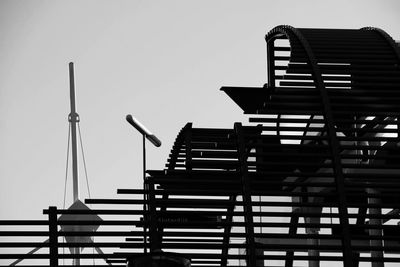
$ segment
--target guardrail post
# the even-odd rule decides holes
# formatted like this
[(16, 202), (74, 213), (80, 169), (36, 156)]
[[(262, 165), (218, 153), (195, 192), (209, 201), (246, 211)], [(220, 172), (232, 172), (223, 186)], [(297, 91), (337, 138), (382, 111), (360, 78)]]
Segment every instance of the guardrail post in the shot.
[(264, 259), (257, 260), (257, 255), (254, 234), (253, 210), (251, 191), (250, 183), (250, 179), (248, 173), (247, 159), (245, 141), (243, 134), (243, 129), (241, 123), (234, 123), (234, 129), (237, 136), (238, 157), (240, 162), (240, 166), (242, 191), (242, 198), (244, 214), (246, 237), (246, 252), (247, 266), (254, 267), (263, 266)]
[(148, 200), (149, 210), (148, 208), (149, 216), (149, 224), (150, 248), (150, 252), (153, 253), (158, 250), (161, 249), (161, 245), (159, 241), (157, 229), (157, 225), (156, 204), (156, 196), (154, 184), (152, 177), (147, 177), (148, 191), (149, 196)]
[(50, 259), (49, 257), (51, 267), (58, 267), (58, 239), (57, 218), (57, 207), (49, 207), (49, 249)]

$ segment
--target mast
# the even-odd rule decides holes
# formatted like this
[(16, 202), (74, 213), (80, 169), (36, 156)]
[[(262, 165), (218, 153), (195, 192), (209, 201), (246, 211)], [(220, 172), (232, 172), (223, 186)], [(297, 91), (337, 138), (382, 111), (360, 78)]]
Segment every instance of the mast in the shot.
[[(77, 138), (77, 132), (76, 130), (77, 122), (79, 122), (79, 115), (76, 113), (75, 96), (74, 71), (73, 62), (70, 62), (69, 65), (70, 92), (70, 103), (71, 111), (69, 115), (69, 120), (71, 127), (72, 155), (73, 180), (73, 204), (79, 199), (79, 180), (78, 173)], [(80, 260), (79, 256), (73, 260), (73, 266), (80, 266)], [(80, 254), (80, 247), (75, 247), (77, 248), (73, 248), (73, 253), (76, 255)]]
[(74, 71), (73, 62), (69, 62), (69, 67), (70, 91), (70, 103), (71, 111), (69, 115), (69, 120), (71, 127), (72, 150), (72, 157), (73, 179), (73, 202), (79, 199), (79, 183), (78, 170), (77, 147), (77, 137), (76, 126), (79, 121), (79, 115), (76, 113), (75, 96)]

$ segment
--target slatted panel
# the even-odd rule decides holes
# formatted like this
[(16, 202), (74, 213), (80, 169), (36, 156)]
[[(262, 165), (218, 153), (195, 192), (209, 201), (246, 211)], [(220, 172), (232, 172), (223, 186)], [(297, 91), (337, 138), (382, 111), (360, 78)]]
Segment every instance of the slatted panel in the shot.
[[(8, 266), (13, 263), (17, 266), (73, 266), (73, 259), (79, 259), (81, 266), (125, 266), (126, 260), (129, 255), (143, 255), (143, 244), (133, 244), (126, 241), (127, 237), (143, 239), (143, 232), (140, 219), (143, 215), (143, 211), (140, 207), (145, 203), (140, 196), (129, 199), (96, 200), (88, 201), (88, 203), (98, 203), (111, 204), (112, 208), (98, 209), (95, 204), (91, 210), (61, 210), (54, 207), (44, 210), (47, 219), (41, 220), (0, 220), (0, 266)], [(80, 247), (81, 251), (78, 255), (69, 249)], [(91, 219), (92, 215), (102, 217), (100, 221)], [(68, 216), (64, 219), (60, 219), (60, 216)], [(92, 230), (98, 227), (97, 231)], [(140, 194), (144, 192), (139, 190)]]

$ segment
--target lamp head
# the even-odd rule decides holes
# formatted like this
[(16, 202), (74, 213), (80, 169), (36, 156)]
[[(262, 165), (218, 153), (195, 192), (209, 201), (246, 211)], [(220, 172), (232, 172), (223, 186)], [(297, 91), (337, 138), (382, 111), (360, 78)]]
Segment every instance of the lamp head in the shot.
[(138, 131), (148, 139), (151, 143), (157, 147), (160, 147), (161, 145), (161, 141), (151, 132), (141, 123), (135, 118), (131, 115), (129, 113), (126, 117), (127, 122), (130, 124)]

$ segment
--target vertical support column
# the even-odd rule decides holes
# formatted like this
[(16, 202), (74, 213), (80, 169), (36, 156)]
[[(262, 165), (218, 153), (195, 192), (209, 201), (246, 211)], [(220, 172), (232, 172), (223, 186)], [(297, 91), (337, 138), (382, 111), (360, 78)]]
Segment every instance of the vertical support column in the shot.
[(247, 158), (245, 146), (245, 140), (243, 135), (243, 131), (241, 123), (235, 123), (234, 128), (237, 138), (238, 156), (240, 164), (241, 180), (242, 187), (243, 207), (245, 216), (244, 217), (245, 222), (246, 238), (246, 248), (247, 266), (253, 267), (257, 266), (256, 256), (256, 252), (254, 234), (254, 226), (252, 212), (252, 204), (250, 182), (248, 174)]
[(192, 169), (192, 150), (191, 146), (192, 136), (192, 128), (190, 127), (191, 128), (187, 128), (185, 134), (185, 141), (186, 159), (185, 166), (186, 164), (186, 169), (187, 171), (191, 171)]
[(146, 145), (145, 136), (143, 133), (142, 138), (142, 146), (143, 152), (142, 150), (143, 156), (142, 154), (143, 160), (143, 191), (144, 189), (143, 197), (144, 201), (143, 208), (144, 213), (143, 218), (143, 239), (144, 245), (143, 249), (145, 255), (147, 252), (147, 223), (149, 214), (148, 211), (148, 197), (149, 193), (148, 188), (148, 184), (146, 178)]
[(148, 177), (147, 179), (149, 199), (149, 205), (150, 225), (149, 229), (150, 233), (149, 232), (150, 240), (150, 253), (153, 253), (161, 249), (161, 245), (159, 241), (158, 233), (157, 228), (156, 204), (155, 191), (153, 177)]
[[(321, 217), (318, 216), (318, 214), (322, 214), (322, 207), (311, 207), (307, 206), (301, 209), (303, 212), (310, 213), (310, 215), (304, 218), (306, 224), (310, 224), (314, 226), (306, 226), (306, 233), (312, 237), (307, 238), (307, 244), (312, 246), (313, 248), (309, 249), (308, 254), (311, 257), (319, 257), (320, 255), (319, 250), (318, 252), (319, 240), (318, 236), (320, 229), (319, 225), (321, 222)], [(306, 205), (309, 203), (323, 203), (323, 197), (304, 197), (304, 201)], [(319, 267), (321, 262), (317, 259), (309, 260), (309, 267)]]
[(267, 40), (267, 58), (268, 78), (268, 87), (270, 88), (274, 88), (275, 86), (275, 53), (274, 46), (275, 38), (271, 38), (273, 39)]
[[(315, 237), (318, 235), (318, 230), (314, 228), (308, 228), (306, 232), (309, 235), (313, 235), (314, 237), (312, 238), (308, 238), (307, 240), (307, 244), (310, 245), (317, 247), (319, 245), (318, 238)], [(313, 248), (308, 251), (308, 255), (311, 257), (319, 257), (319, 251), (314, 248)], [(319, 260), (311, 259), (313, 260), (309, 260), (309, 267), (319, 267), (320, 265)]]
[[(290, 236), (295, 235), (296, 235), (297, 231), (297, 227), (299, 219), (299, 217), (297, 213), (297, 211), (294, 211), (292, 215), (290, 220), (289, 233)], [(285, 263), (285, 267), (292, 267), (293, 265), (294, 251), (288, 251), (286, 252)]]
[(229, 206), (227, 210), (226, 223), (227, 223), (224, 228), (223, 243), (223, 245), (221, 255), (221, 267), (223, 267), (227, 265), (228, 251), (229, 239), (232, 226), (231, 224), (233, 219), (233, 214), (236, 201), (236, 195), (233, 195), (229, 196), (229, 203), (233, 204)]
[[(382, 228), (369, 228), (369, 234), (373, 239), (370, 239), (370, 246), (372, 247), (383, 248), (383, 243), (382, 239), (383, 237), (383, 233)], [(384, 256), (383, 250), (377, 250), (371, 249), (371, 257), (376, 258), (379, 260), (383, 260)], [(369, 215), (376, 216), (382, 215), (381, 208), (379, 207), (369, 207)], [(377, 226), (382, 227), (382, 218), (370, 218), (369, 223), (372, 227)], [(381, 200), (374, 196), (368, 196), (368, 204), (375, 206), (381, 204)], [(384, 261), (376, 261), (372, 260), (372, 267), (384, 267)], [(375, 189), (367, 188), (367, 194), (379, 194), (379, 192)], [(379, 239), (374, 239), (375, 238), (381, 238)]]
[(49, 207), (49, 242), (50, 266), (53, 267), (58, 267), (58, 257), (59, 259), (58, 252), (58, 239), (57, 218), (57, 208), (55, 207)]
[(146, 177), (146, 138), (144, 134), (142, 135), (142, 139), (143, 145), (142, 143), (143, 151), (143, 181), (145, 181)]

